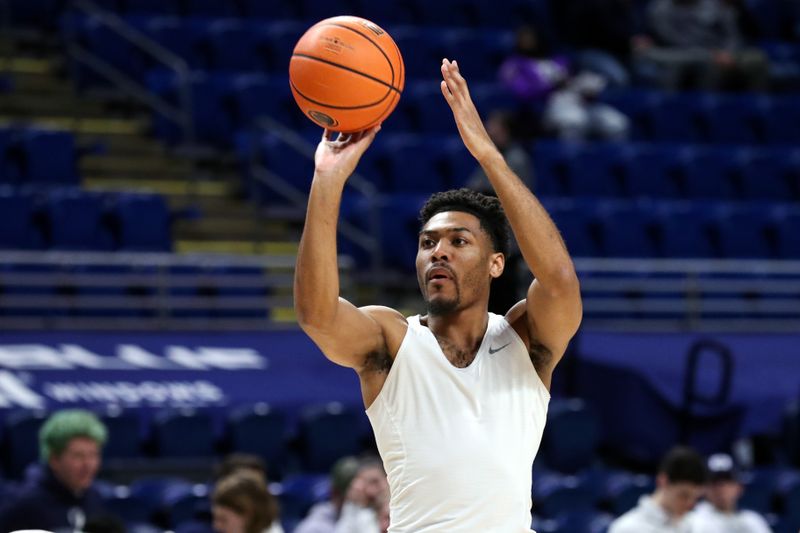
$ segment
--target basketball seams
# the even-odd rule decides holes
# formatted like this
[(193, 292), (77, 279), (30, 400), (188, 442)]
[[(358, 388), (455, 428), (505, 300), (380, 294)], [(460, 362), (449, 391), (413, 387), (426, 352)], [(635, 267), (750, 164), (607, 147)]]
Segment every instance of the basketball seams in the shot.
[(388, 96), (393, 93), (389, 89), (384, 96), (378, 100), (372, 103), (355, 106), (337, 106), (317, 101), (307, 96), (295, 86), (292, 80), (290, 78), (290, 85), (297, 93), (299, 95), (306, 100), (316, 105), (322, 106), (330, 109), (349, 110), (364, 109), (373, 107), (385, 101)]
[(399, 89), (395, 88), (393, 84), (389, 84), (380, 79), (365, 73), (338, 63), (322, 58), (303, 53), (294, 53), (292, 57), (300, 57), (321, 62), (364, 77), (380, 84), (392, 90), (399, 92)]
[(329, 22), (321, 26), (328, 25), (348, 30), (361, 36), (373, 45), (383, 56), (386, 60), (389, 66), (392, 78), (391, 83), (393, 89), (394, 87), (395, 76), (394, 65), (386, 53), (381, 46), (381, 45), (376, 42), (367, 34), (361, 32), (356, 29), (346, 25), (337, 23)]

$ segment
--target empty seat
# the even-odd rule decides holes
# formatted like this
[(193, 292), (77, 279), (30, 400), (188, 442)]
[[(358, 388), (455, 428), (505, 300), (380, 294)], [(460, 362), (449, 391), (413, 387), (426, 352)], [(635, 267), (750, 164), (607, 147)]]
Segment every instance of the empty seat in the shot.
[(22, 179), (29, 183), (42, 184), (77, 184), (79, 180), (77, 169), (77, 159), (74, 138), (70, 132), (53, 130), (36, 130), (32, 129), (22, 133), (19, 140), (19, 144), (21, 155), (21, 165)]
[(39, 249), (43, 247), (43, 240), (40, 232), (34, 223), (35, 211), (33, 199), (29, 195), (17, 194), (8, 189), (0, 189), (0, 249)]
[(600, 255), (600, 248), (594, 230), (594, 214), (586, 205), (567, 200), (556, 202), (548, 202), (547, 207), (549, 213), (560, 232), (571, 254), (578, 257), (596, 257)]
[(4, 450), (3, 457), (3, 468), (6, 475), (11, 478), (20, 479), (28, 466), (39, 459), (38, 449), (38, 433), (46, 418), (46, 413), (38, 411), (20, 411), (13, 412), (6, 416), (3, 431)]
[(427, 142), (416, 137), (405, 136), (391, 138), (382, 146), (388, 163), (388, 186), (391, 191), (415, 193), (432, 192), (445, 189), (445, 176), (442, 168), (438, 163), (436, 155), (437, 142)]
[(769, 200), (785, 202), (794, 200), (790, 179), (793, 167), (800, 170), (800, 152), (792, 152), (784, 150), (754, 150), (747, 149), (740, 151), (737, 158), (736, 173), (743, 199)]
[(282, 468), (286, 459), (286, 421), (283, 415), (265, 404), (258, 404), (251, 406), (242, 406), (231, 413), (228, 419), (228, 434), (231, 451), (249, 453), (261, 456), (266, 461), (271, 477), (280, 476), (283, 472)]
[(316, 473), (328, 472), (332, 465), (340, 458), (347, 455), (357, 455), (361, 450), (361, 441), (362, 435), (359, 429), (359, 421), (355, 411), (344, 407), (339, 404), (330, 404), (323, 407), (310, 409), (303, 414), (299, 427), (303, 462), (306, 469)]
[(706, 108), (709, 104), (709, 100), (702, 94), (686, 93), (678, 93), (666, 97), (659, 104), (652, 107), (650, 113), (650, 125), (654, 139), (661, 141), (692, 142), (703, 141), (705, 136), (703, 132), (702, 117)]
[(212, 22), (208, 27), (205, 37), (205, 43), (208, 53), (208, 68), (213, 70), (240, 71), (247, 71), (256, 69), (260, 63), (256, 54), (255, 41), (249, 27), (241, 21), (236, 19), (223, 19)]
[(676, 150), (672, 147), (660, 145), (634, 145), (622, 163), (624, 180), (626, 193), (633, 197), (664, 198), (676, 198), (679, 194), (678, 184), (676, 180)]
[(727, 149), (707, 148), (688, 148), (681, 151), (679, 175), (682, 181), (681, 185), (684, 193), (688, 198), (709, 199), (730, 199), (734, 197), (732, 176), (735, 159), (735, 151)]
[(764, 135), (768, 143), (773, 144), (787, 144), (796, 145), (800, 140), (800, 98), (788, 97), (774, 98), (769, 113), (765, 116), (764, 129)]
[(778, 256), (783, 259), (800, 259), (800, 240), (798, 237), (800, 234), (800, 210), (796, 209), (779, 209), (775, 216), (775, 231)]
[(611, 203), (600, 206), (598, 219), (602, 248), (604, 255), (612, 257), (656, 257), (656, 248), (653, 230), (652, 205), (647, 201), (633, 204), (623, 203)]
[(654, 480), (650, 476), (644, 475), (636, 475), (625, 472), (619, 472), (608, 476), (602, 488), (602, 497), (607, 503), (611, 512), (617, 516), (627, 512), (636, 506), (641, 496), (652, 493), (654, 486)]
[(205, 58), (201, 55), (199, 46), (201, 35), (197, 28), (180, 18), (172, 16), (149, 17), (142, 28), (146, 35), (154, 40), (167, 49), (185, 60), (191, 68), (200, 68), (205, 65)]
[(595, 144), (587, 145), (577, 151), (574, 156), (569, 159), (567, 166), (568, 191), (571, 196), (580, 197), (616, 197), (621, 195), (621, 187), (622, 149), (618, 144)]
[(176, 15), (181, 13), (180, 0), (121, 0), (124, 4), (125, 12), (129, 14), (147, 14)]
[(577, 476), (567, 476), (552, 474), (544, 477), (534, 484), (533, 498), (536, 512), (546, 517), (554, 518), (567, 513), (571, 514), (592, 511), (594, 504), (594, 496), (591, 489)]
[(548, 412), (548, 422), (543, 436), (541, 450), (542, 458), (549, 467), (560, 472), (573, 474), (592, 465), (596, 460), (596, 449), (599, 442), (599, 424), (596, 414), (586, 403), (579, 399), (570, 399), (552, 403)]
[(141, 194), (126, 194), (118, 196), (114, 211), (119, 249), (129, 251), (171, 251), (172, 243), (170, 228), (171, 221), (168, 207), (163, 197), (159, 195)]
[(686, 202), (661, 204), (655, 211), (656, 221), (656, 233), (659, 245), (660, 256), (667, 258), (710, 258), (716, 256), (709, 234), (708, 215), (703, 205)]
[(134, 410), (109, 409), (105, 413), (100, 413), (99, 417), (108, 430), (108, 439), (103, 448), (103, 456), (107, 459), (137, 458), (140, 454), (141, 430), (139, 414)]
[(760, 123), (762, 119), (769, 111), (769, 97), (758, 95), (718, 95), (712, 99), (703, 116), (703, 120), (708, 130), (709, 140), (718, 143), (756, 144), (762, 140), (763, 128)]
[(183, 0), (184, 10), (187, 15), (200, 16), (223, 17), (235, 17), (240, 15), (239, 11), (237, 7), (238, 2), (227, 0), (228, 1), (212, 0)]
[(67, 189), (54, 191), (48, 196), (46, 209), (47, 233), (52, 248), (64, 250), (91, 250), (105, 251), (113, 249), (113, 241), (111, 233), (104, 217), (104, 199), (102, 195)]
[(769, 220), (767, 215), (763, 210), (755, 208), (734, 208), (723, 206), (716, 210), (714, 224), (721, 253), (725, 258), (769, 258), (773, 256), (768, 233), (769, 227)]
[(214, 455), (214, 431), (210, 413), (189, 409), (163, 411), (157, 414), (152, 423), (153, 441), (159, 457), (206, 457)]

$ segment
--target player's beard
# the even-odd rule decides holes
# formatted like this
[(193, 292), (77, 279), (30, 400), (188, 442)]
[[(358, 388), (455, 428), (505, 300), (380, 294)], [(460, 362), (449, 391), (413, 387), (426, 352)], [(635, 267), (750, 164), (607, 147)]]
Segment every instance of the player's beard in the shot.
[(456, 295), (452, 298), (438, 297), (426, 300), (428, 315), (439, 316), (448, 315), (456, 310), (460, 304), (460, 291), (457, 284), (455, 287)]

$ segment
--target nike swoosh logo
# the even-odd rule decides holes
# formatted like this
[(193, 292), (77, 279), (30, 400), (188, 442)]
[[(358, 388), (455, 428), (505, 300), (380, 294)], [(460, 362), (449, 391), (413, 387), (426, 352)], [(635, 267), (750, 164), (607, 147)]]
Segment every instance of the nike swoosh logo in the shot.
[(510, 342), (509, 342), (496, 349), (490, 346), (489, 350), (489, 354), (492, 355), (502, 350), (510, 344)]

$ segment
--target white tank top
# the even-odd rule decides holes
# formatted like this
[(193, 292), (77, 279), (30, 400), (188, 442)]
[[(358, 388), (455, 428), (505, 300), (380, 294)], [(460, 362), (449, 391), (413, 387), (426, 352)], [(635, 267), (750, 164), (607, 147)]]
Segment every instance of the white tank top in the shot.
[(419, 316), (408, 318), (408, 329), (381, 391), (367, 411), (387, 474), (391, 493), (389, 533), (518, 533), (531, 531), (531, 478), (532, 464), (540, 444), (550, 396), (535, 370), (523, 342), (504, 317), (490, 313), (487, 331), (473, 362), (467, 368), (456, 368), (448, 361), (432, 332), (419, 322)]

